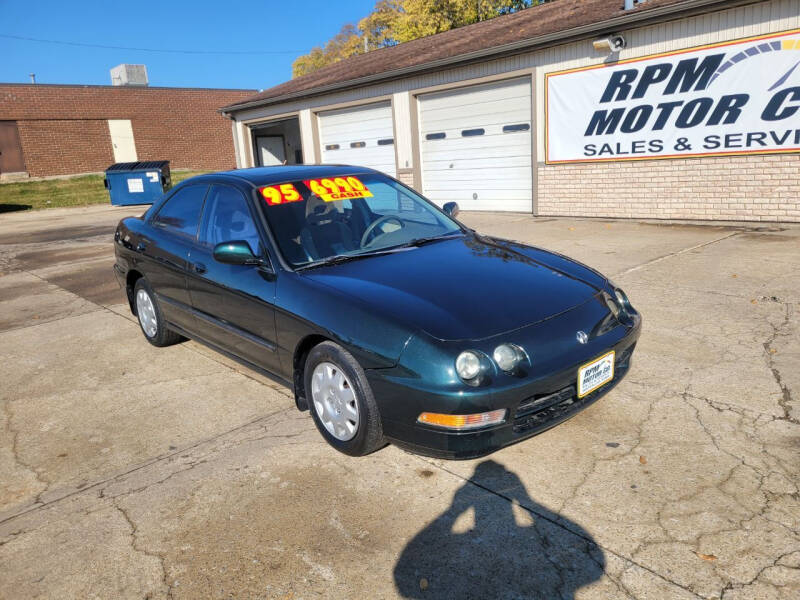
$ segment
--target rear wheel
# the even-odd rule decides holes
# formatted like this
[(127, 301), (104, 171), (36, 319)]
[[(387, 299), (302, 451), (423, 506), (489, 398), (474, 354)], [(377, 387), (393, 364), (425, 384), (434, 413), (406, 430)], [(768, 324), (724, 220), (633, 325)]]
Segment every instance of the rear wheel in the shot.
[(141, 277), (136, 283), (134, 289), (134, 304), (139, 324), (146, 339), (155, 346), (162, 347), (174, 344), (182, 340), (182, 336), (167, 328), (166, 323), (155, 295), (145, 278)]
[(362, 456), (370, 453), (385, 445), (378, 409), (364, 371), (352, 355), (340, 346), (332, 342), (323, 342), (312, 349), (305, 364), (304, 379), (306, 395), (309, 401), (310, 411), (318, 429), (329, 444), (339, 451), (352, 456)]

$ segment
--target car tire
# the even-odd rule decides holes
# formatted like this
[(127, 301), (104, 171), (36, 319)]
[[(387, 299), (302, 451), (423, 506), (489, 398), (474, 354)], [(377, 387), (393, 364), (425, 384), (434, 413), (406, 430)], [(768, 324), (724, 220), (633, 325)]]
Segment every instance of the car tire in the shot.
[[(386, 445), (383, 435), (379, 411), (364, 371), (354, 357), (342, 347), (330, 341), (319, 343), (310, 351), (304, 367), (304, 377), (305, 393), (311, 414), (317, 428), (328, 443), (338, 451), (351, 456), (363, 456), (371, 453)], [(335, 397), (343, 389), (344, 398)], [(336, 414), (337, 401), (341, 411)], [(353, 419), (357, 424), (352, 428)]]
[(156, 296), (146, 279), (142, 277), (136, 281), (133, 294), (133, 307), (143, 334), (149, 343), (157, 347), (163, 347), (175, 344), (183, 340), (182, 336), (168, 328)]

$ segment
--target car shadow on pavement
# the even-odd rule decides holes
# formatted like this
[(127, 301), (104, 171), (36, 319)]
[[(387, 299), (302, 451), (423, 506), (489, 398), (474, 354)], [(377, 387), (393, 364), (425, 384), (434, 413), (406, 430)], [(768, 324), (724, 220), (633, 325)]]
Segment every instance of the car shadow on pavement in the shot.
[(395, 566), (394, 579), (399, 594), (406, 598), (573, 598), (578, 589), (600, 579), (605, 571), (605, 556), (585, 530), (532, 500), (518, 476), (493, 460), (487, 460), (477, 465), (473, 474), (456, 492), (449, 508), (415, 536), (405, 547)]

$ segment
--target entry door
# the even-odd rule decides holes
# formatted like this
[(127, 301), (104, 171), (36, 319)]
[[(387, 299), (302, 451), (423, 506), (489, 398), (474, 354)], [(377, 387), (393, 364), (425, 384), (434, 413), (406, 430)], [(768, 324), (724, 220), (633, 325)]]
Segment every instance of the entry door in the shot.
[(392, 109), (390, 101), (351, 108), (319, 113), (319, 125), (322, 150), (322, 162), (328, 164), (341, 164), (370, 167), (395, 177), (396, 171)]
[(282, 165), (286, 159), (284, 139), (283, 136), (257, 136), (256, 143), (260, 166), (271, 166)]
[(130, 120), (108, 120), (109, 130), (111, 138), (115, 162), (137, 162), (137, 155), (132, 127)]
[(26, 172), (22, 150), (16, 121), (0, 121), (0, 173)]
[(439, 205), (455, 200), (463, 209), (531, 212), (532, 208), (532, 114), (532, 91), (530, 79), (526, 78), (462, 88), (418, 96), (423, 193)]
[(208, 190), (208, 185), (194, 184), (180, 188), (170, 196), (152, 219), (153, 239), (140, 238), (135, 249), (141, 256), (140, 267), (159, 298), (162, 311), (169, 322), (188, 330), (194, 330), (195, 320), (191, 311), (191, 302), (187, 285), (187, 273), (189, 253), (195, 243), (204, 199)]
[(247, 241), (255, 255), (267, 256), (261, 234), (249, 208), (246, 197), (236, 188), (215, 184), (211, 188), (205, 203), (197, 245), (191, 250), (189, 260), (188, 286), (197, 321), (198, 334), (209, 342), (274, 373), (281, 372), (277, 350), (274, 303), (276, 290), (276, 278), (253, 265), (231, 265), (218, 262), (213, 258), (213, 249), (217, 244), (237, 240)]

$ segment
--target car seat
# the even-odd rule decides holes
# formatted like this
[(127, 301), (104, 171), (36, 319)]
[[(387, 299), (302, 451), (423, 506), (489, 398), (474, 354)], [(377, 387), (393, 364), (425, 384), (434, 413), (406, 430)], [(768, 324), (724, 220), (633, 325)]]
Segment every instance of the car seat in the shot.
[(313, 195), (308, 198), (306, 209), (306, 222), (300, 234), (301, 243), (304, 249), (312, 259), (316, 260), (348, 252), (357, 249), (352, 230), (347, 224), (342, 221), (342, 215), (333, 203), (326, 203), (318, 195)]

